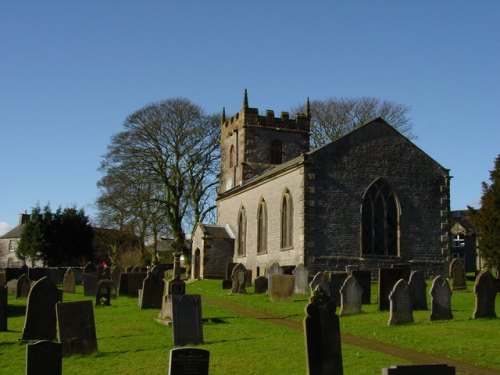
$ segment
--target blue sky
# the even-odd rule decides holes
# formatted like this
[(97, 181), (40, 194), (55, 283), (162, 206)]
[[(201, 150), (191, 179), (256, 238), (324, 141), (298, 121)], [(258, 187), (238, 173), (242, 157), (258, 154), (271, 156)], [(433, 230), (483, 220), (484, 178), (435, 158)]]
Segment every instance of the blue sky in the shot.
[(286, 111), (310, 98), (375, 96), (410, 106), (415, 143), (443, 166), (451, 170), (451, 208), (460, 210), (468, 205), (478, 206), (482, 181), (487, 181), (495, 158), (500, 151), (500, 1), (445, 0), (393, 1), (178, 1), (47, 1), (3, 1), (0, 7), (0, 157), (3, 172), (0, 184), (0, 234), (18, 223), (18, 214), (35, 206), (49, 203), (52, 209), (74, 205), (81, 207), (92, 217), (95, 213), (96, 183), (101, 176), (97, 169), (112, 135), (120, 131), (127, 115), (151, 102), (174, 97), (185, 97), (200, 105), (208, 112), (219, 112), (224, 105), (229, 116), (241, 109), (243, 89), (248, 88), (250, 106), (264, 110)]

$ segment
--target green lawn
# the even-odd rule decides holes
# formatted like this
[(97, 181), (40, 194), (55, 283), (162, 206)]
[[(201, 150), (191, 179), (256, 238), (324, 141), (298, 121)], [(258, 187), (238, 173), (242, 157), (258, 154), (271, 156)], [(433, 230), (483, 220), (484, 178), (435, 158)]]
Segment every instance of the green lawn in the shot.
[[(498, 336), (500, 320), (469, 320), (473, 307), (473, 292), (456, 292), (453, 296), (453, 302), (455, 319), (447, 322), (429, 322), (429, 312), (415, 313), (415, 323), (407, 326), (387, 327), (388, 312), (377, 312), (375, 303), (364, 307), (364, 314), (340, 318), (342, 331), (411, 348), (500, 369), (500, 340)], [(305, 361), (303, 333), (299, 330), (277, 326), (267, 321), (248, 318), (203, 302), (204, 333), (205, 343), (199, 347), (210, 350), (210, 374), (305, 374)], [(75, 356), (63, 359), (63, 374), (100, 374), (110, 371), (114, 374), (165, 374), (168, 364), (169, 349), (173, 349), (171, 327), (158, 324), (155, 319), (159, 310), (139, 310), (136, 298), (121, 297), (112, 301), (112, 307), (94, 308), (99, 352), (87, 357)], [(265, 295), (254, 295), (248, 287), (249, 294), (229, 296), (227, 291), (220, 290), (220, 281), (204, 280), (188, 284), (188, 292), (213, 296), (298, 321), (303, 319), (307, 296), (296, 296), (294, 302), (282, 303), (270, 303)], [(0, 373), (13, 375), (25, 373), (25, 344), (17, 342), (22, 332), (26, 299), (16, 299), (9, 295), (9, 332), (0, 332)], [(353, 346), (343, 345), (344, 374), (381, 374), (381, 368), (396, 364), (404, 364), (403, 360)], [(91, 299), (83, 296), (80, 286), (75, 294), (64, 294), (65, 301)], [(500, 306), (497, 298), (497, 312)]]

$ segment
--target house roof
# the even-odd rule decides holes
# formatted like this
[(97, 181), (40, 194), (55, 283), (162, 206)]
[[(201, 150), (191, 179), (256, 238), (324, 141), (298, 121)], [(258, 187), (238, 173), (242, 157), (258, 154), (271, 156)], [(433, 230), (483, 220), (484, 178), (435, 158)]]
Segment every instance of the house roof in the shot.
[(25, 224), (24, 224), (14, 227), (13, 229), (1, 236), (0, 235), (0, 239), (10, 239), (21, 238), (21, 235)]

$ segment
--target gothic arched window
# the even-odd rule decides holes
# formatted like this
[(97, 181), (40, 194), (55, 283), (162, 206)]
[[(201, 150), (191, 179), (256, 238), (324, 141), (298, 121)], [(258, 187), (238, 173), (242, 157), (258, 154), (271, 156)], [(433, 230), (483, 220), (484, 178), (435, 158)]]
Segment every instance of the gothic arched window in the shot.
[(361, 210), (361, 215), (362, 237), (361, 242), (363, 255), (375, 255), (398, 256), (399, 252), (399, 215), (398, 208), (399, 206), (397, 198), (390, 186), (382, 179), (378, 179), (367, 190), (363, 198)]
[(245, 256), (246, 254), (246, 235), (247, 225), (245, 209), (244, 207), (241, 207), (238, 218), (238, 245), (237, 252), (238, 256)]
[(267, 211), (266, 204), (264, 199), (262, 199), (259, 204), (258, 208), (257, 217), (257, 253), (267, 253)]
[(281, 206), (281, 248), (289, 248), (293, 246), (293, 205), (292, 198), (290, 193), (287, 189), (283, 195)]
[(234, 145), (231, 145), (229, 155), (229, 167), (232, 168), (235, 166), (235, 154)]
[(279, 164), (283, 163), (284, 159), (284, 148), (283, 144), (280, 140), (274, 139), (276, 140), (271, 141), (270, 148), (270, 163), (273, 164)]

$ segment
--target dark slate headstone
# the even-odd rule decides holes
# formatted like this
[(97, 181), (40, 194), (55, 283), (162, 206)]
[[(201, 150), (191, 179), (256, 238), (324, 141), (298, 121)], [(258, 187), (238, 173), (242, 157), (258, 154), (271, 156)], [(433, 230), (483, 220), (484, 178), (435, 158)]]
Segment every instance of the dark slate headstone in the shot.
[(83, 276), (83, 284), (84, 296), (95, 296), (96, 294), (97, 281), (98, 281), (96, 273), (84, 273)]
[(473, 319), (482, 318), (496, 318), (495, 305), (495, 300), (497, 292), (497, 287), (496, 280), (493, 275), (488, 270), (483, 271), (477, 276), (474, 287), (475, 299), (475, 307), (473, 315)]
[(307, 373), (311, 375), (343, 375), (343, 370), (339, 319), (335, 312), (335, 305), (331, 299), (321, 287), (316, 287), (305, 310), (306, 316), (303, 321), (304, 329), (306, 352)]
[(31, 280), (38, 280), (46, 276), (50, 277), (50, 270), (47, 268), (42, 268), (36, 267), (38, 268), (33, 268), (29, 269), (29, 273), (28, 275), (30, 279)]
[(170, 350), (170, 354), (168, 375), (208, 375), (209, 371), (209, 359), (210, 353), (208, 350), (193, 348), (178, 348)]
[(95, 264), (91, 262), (89, 262), (84, 266), (83, 273), (97, 273), (97, 268)]
[(269, 297), (272, 302), (288, 302), (293, 301), (294, 290), (295, 282), (295, 276), (291, 275), (287, 275), (276, 273), (271, 274), (272, 279), (271, 288), (268, 289), (268, 293)]
[(441, 276), (438, 276), (433, 280), (431, 288), (429, 293), (431, 297), (431, 311), (430, 320), (445, 320), (452, 319), (453, 315), (451, 309), (451, 301), (452, 291), (448, 283), (447, 279)]
[(5, 271), (1, 270), (0, 271), (0, 288), (6, 286), (7, 280)]
[(83, 269), (79, 267), (72, 268), (73, 270), (74, 276), (75, 274), (75, 279), (76, 285), (82, 285), (83, 279)]
[(98, 281), (96, 288), (96, 296), (95, 305), (98, 306), (110, 306), (111, 304), (111, 295), (113, 287), (113, 284), (111, 280), (110, 280), (103, 279)]
[(340, 290), (341, 300), (341, 306), (339, 314), (340, 315), (358, 314), (361, 313), (362, 301), (362, 297), (363, 291), (361, 287), (356, 278), (352, 275), (348, 276)]
[(120, 274), (119, 293), (120, 296), (127, 295), (128, 295), (128, 275), (131, 273), (126, 272)]
[(226, 264), (226, 272), (225, 279), (227, 280), (231, 280), (231, 277), (233, 269), (238, 263), (234, 263), (230, 262)]
[(20, 267), (19, 272), (20, 272), (19, 277), (23, 274), (29, 275), (29, 268), (25, 263), (24, 265)]
[(254, 293), (259, 294), (266, 293), (268, 290), (268, 280), (267, 278), (263, 276), (260, 276), (256, 278), (254, 282)]
[(413, 271), (410, 276), (410, 279), (408, 284), (410, 292), (410, 296), (413, 310), (427, 310), (427, 292), (426, 294), (427, 285), (425, 281), (424, 274), (420, 271)]
[(76, 280), (75, 275), (72, 268), (68, 268), (68, 269), (65, 274), (63, 280), (63, 292), (68, 293), (75, 293), (76, 289)]
[(8, 309), (8, 290), (6, 286), (2, 286), (1, 288), (0, 286), (0, 332), (4, 332), (7, 331), (8, 313), (7, 315)]
[(144, 272), (133, 272), (128, 274), (127, 287), (127, 295), (133, 297), (138, 297), (138, 290), (142, 288), (143, 281), (146, 277), (148, 275)]
[(367, 270), (352, 270), (351, 275), (355, 277), (357, 281), (360, 285), (363, 291), (362, 296), (362, 304), (370, 304), (371, 302), (371, 271)]
[(171, 295), (172, 307), (173, 340), (175, 345), (181, 346), (190, 344), (195, 345), (203, 343), (202, 311), (201, 302), (201, 296), (196, 294), (184, 295), (178, 295), (175, 294)]
[(221, 285), (222, 289), (231, 289), (232, 287), (232, 280), (230, 279), (226, 280), (222, 280), (222, 281)]
[(405, 263), (396, 263), (391, 265), (391, 268), (396, 269), (398, 269), (402, 271), (402, 278), (408, 283), (411, 273), (411, 267), (409, 264)]
[(64, 269), (54, 268), (49, 268), (49, 277), (56, 285), (62, 283), (65, 272), (65, 270)]
[(452, 290), (462, 290), (466, 289), (466, 277), (464, 265), (457, 259), (453, 259), (453, 260), (450, 264), (449, 271), (450, 277), (452, 281)]
[(388, 323), (390, 325), (398, 325), (403, 324), (410, 323), (414, 321), (413, 317), (412, 302), (410, 296), (410, 291), (407, 283), (404, 279), (400, 279), (395, 285), (389, 296), (390, 304), (390, 317)]
[(247, 270), (246, 269), (244, 265), (240, 263), (238, 263), (233, 269), (231, 277), (232, 283), (232, 287), (231, 292), (234, 293), (238, 293), (242, 294), (246, 293)]
[(79, 301), (75, 302), (59, 303), (56, 306), (58, 334), (58, 341), (62, 343), (63, 347), (62, 351), (64, 356), (69, 356), (75, 354), (89, 355), (97, 351), (97, 342), (93, 306), (92, 301)]
[(48, 277), (45, 277), (35, 282), (29, 294), (27, 304), (24, 328), (22, 333), (21, 340), (54, 340), (56, 336), (56, 322), (55, 305), (59, 302), (60, 296), (59, 291), (55, 285)]
[(455, 367), (444, 364), (430, 364), (428, 365), (400, 365), (382, 369), (382, 375), (456, 375)]
[(62, 375), (62, 344), (50, 341), (43, 340), (26, 346), (26, 375)]
[(17, 281), (16, 296), (16, 298), (27, 297), (28, 297), (31, 287), (31, 281), (25, 272), (19, 278)]
[(384, 311), (389, 310), (389, 295), (397, 281), (403, 278), (403, 270), (396, 268), (379, 268), (378, 287), (378, 302), (380, 311)]
[(186, 284), (184, 281), (180, 279), (180, 275), (167, 282), (167, 294), (170, 295), (174, 294), (181, 295), (185, 294)]
[(139, 305), (141, 309), (161, 309), (162, 305), (162, 299), (165, 286), (163, 278), (156, 274), (149, 272), (146, 277), (143, 281), (142, 293), (140, 298)]
[(330, 279), (329, 288), (330, 286), (329, 294), (336, 306), (341, 306), (341, 301), (340, 290), (345, 281), (348, 276), (348, 273), (344, 271), (330, 271), (326, 273), (328, 273)]

